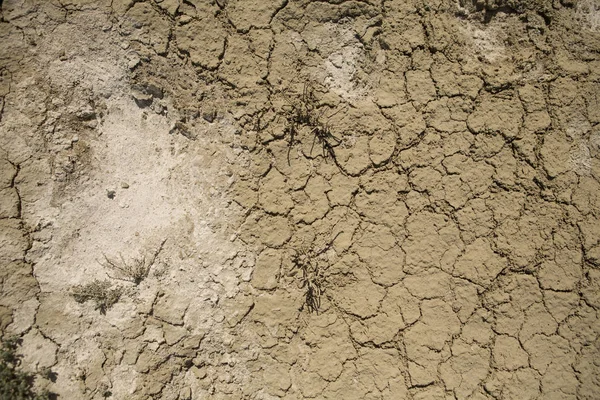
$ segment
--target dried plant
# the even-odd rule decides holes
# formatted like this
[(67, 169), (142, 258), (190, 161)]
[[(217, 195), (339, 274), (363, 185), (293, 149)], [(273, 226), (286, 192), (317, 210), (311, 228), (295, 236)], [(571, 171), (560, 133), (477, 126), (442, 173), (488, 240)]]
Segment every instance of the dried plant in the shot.
[(93, 300), (96, 306), (95, 309), (100, 311), (101, 314), (106, 314), (106, 311), (118, 302), (123, 292), (123, 288), (119, 287), (112, 289), (112, 283), (108, 280), (102, 280), (96, 279), (90, 283), (83, 285), (77, 285), (72, 288), (71, 294), (77, 302), (82, 303)]
[[(290, 164), (289, 156), (291, 149), (297, 142), (296, 137), (301, 126), (308, 127), (313, 137), (313, 142), (311, 146), (311, 154), (317, 140), (322, 148), (322, 156), (326, 159), (331, 158), (341, 171), (344, 172), (343, 168), (339, 165), (334, 148), (341, 144), (341, 140), (333, 135), (328, 125), (323, 122), (325, 110), (325, 108), (319, 109), (318, 101), (315, 92), (314, 85), (309, 82), (305, 82), (302, 95), (298, 99), (287, 102), (289, 103), (282, 107), (282, 114), (286, 121), (286, 133), (288, 136), (288, 164)], [(327, 119), (332, 117), (342, 109), (327, 117)]]
[(305, 302), (302, 307), (301, 311), (305, 306), (309, 312), (314, 312), (318, 314), (321, 304), (321, 296), (323, 292), (323, 285), (324, 281), (319, 269), (318, 263), (314, 261), (310, 252), (304, 251), (296, 251), (296, 253), (292, 259), (294, 266), (300, 269), (302, 275), (300, 276), (301, 281), (299, 285), (300, 288), (305, 288)]
[(110, 278), (128, 281), (138, 285), (149, 275), (150, 270), (155, 263), (158, 256), (162, 250), (166, 240), (165, 238), (161, 243), (155, 252), (148, 259), (144, 256), (130, 260), (128, 263), (123, 256), (119, 253), (119, 260), (109, 258), (104, 254), (104, 261), (99, 263), (105, 267), (115, 272), (118, 275), (114, 276), (109, 275)]
[[(301, 311), (306, 307), (308, 311), (318, 313), (321, 306), (321, 297), (324, 292), (326, 283), (326, 277), (319, 264), (319, 257), (323, 261), (323, 256), (331, 247), (333, 242), (344, 232), (340, 231), (323, 246), (317, 248), (313, 247), (308, 249), (295, 250), (292, 259), (292, 265), (294, 269), (290, 275), (297, 276), (299, 271), (301, 273), (300, 278), (299, 288), (305, 288), (305, 301), (300, 310)], [(325, 270), (329, 267), (329, 262), (325, 261)]]

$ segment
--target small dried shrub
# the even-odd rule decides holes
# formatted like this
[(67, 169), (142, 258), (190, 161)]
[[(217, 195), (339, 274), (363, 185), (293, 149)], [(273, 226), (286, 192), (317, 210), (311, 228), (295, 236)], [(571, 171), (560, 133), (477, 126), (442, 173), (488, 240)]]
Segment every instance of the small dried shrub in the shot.
[(121, 287), (112, 288), (112, 283), (108, 280), (99, 280), (97, 279), (92, 282), (84, 285), (77, 285), (73, 287), (71, 293), (75, 300), (80, 303), (84, 303), (88, 301), (93, 301), (96, 305), (95, 309), (100, 311), (101, 314), (105, 314), (108, 309), (118, 302), (123, 292)]
[(116, 279), (128, 281), (138, 285), (148, 276), (151, 268), (155, 263), (158, 256), (162, 250), (166, 240), (165, 238), (161, 243), (155, 252), (147, 259), (145, 255), (139, 258), (135, 258), (128, 262), (125, 259), (120, 253), (119, 256), (119, 260), (111, 259), (104, 255), (104, 261), (100, 264), (118, 274), (110, 277)]
[(281, 115), (286, 119), (286, 126), (285, 131), (288, 137), (288, 165), (290, 161), (289, 156), (291, 149), (297, 142), (296, 138), (300, 128), (303, 126), (308, 128), (313, 136), (313, 142), (311, 146), (311, 154), (316, 141), (322, 146), (322, 155), (324, 159), (331, 158), (341, 171), (344, 172), (336, 157), (335, 148), (343, 142), (333, 135), (328, 125), (324, 120), (332, 117), (340, 111), (339, 110), (325, 118), (325, 108), (320, 108), (318, 102), (314, 85), (309, 82), (305, 82), (303, 89), (302, 95), (290, 101), (282, 108)]
[(310, 252), (304, 251), (296, 251), (296, 253), (292, 259), (293, 265), (301, 271), (299, 288), (305, 288), (305, 302), (300, 310), (302, 310), (306, 307), (309, 312), (314, 312), (318, 314), (321, 304), (321, 296), (323, 292), (323, 285), (324, 281), (318, 265), (314, 260)]

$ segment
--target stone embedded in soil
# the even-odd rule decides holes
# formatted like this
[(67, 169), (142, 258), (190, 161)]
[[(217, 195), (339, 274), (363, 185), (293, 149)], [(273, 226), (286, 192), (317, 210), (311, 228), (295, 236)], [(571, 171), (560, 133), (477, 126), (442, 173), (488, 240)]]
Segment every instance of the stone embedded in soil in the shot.
[(136, 103), (140, 108), (144, 108), (149, 106), (151, 105), (153, 100), (153, 96), (142, 91), (138, 90), (133, 90), (132, 92), (132, 96), (134, 99)]

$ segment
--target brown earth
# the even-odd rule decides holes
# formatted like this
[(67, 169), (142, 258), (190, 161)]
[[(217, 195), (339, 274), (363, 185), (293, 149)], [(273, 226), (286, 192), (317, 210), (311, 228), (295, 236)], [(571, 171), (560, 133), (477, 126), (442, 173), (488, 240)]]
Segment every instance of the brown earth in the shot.
[[(22, 337), (22, 368), (35, 373), (50, 368), (56, 379), (37, 378), (35, 386), (71, 399), (599, 399), (600, 391), (600, 4), (593, 0), (145, 0), (3, 0), (0, 8), (0, 333)], [(92, 301), (77, 302), (73, 291), (98, 279), (124, 291), (116, 304), (102, 311)], [(150, 274), (138, 284), (110, 266), (107, 259), (122, 267), (143, 260)]]

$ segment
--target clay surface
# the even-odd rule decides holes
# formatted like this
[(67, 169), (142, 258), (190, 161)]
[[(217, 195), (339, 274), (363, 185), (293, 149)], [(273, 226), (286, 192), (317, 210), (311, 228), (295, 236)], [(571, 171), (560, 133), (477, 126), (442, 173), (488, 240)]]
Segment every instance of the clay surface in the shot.
[[(566, 399), (598, 399), (600, 387), (600, 6), (595, 0), (137, 0), (5, 0), (0, 2), (0, 334), (21, 337), (22, 369), (41, 374), (34, 384), (67, 399)], [(74, 291), (98, 280), (121, 295), (106, 307), (73, 296)], [(135, 279), (127, 268), (142, 268)]]

